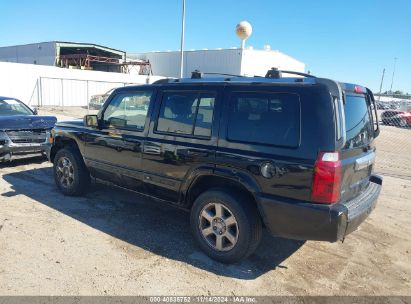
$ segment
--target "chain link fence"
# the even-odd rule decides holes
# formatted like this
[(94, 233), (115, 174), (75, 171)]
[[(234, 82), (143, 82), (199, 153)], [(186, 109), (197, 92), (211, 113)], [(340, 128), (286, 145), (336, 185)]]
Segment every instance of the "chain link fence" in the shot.
[(384, 175), (402, 178), (411, 180), (411, 95), (379, 95), (375, 96), (381, 132), (377, 140), (377, 152), (376, 171)]

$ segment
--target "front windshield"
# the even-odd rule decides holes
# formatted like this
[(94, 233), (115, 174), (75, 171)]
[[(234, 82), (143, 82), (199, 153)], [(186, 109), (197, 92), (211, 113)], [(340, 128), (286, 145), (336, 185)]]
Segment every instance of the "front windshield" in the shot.
[(13, 99), (4, 99), (0, 100), (0, 116), (21, 115), (33, 115), (33, 112), (25, 105), (21, 102), (17, 100)]

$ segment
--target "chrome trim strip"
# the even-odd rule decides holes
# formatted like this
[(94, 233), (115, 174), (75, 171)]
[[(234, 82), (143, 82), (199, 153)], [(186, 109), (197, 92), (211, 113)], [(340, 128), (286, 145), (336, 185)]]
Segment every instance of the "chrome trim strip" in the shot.
[(355, 171), (359, 171), (369, 166), (374, 163), (375, 157), (375, 152), (371, 152), (365, 156), (360, 158), (355, 161), (355, 168), (354, 166)]

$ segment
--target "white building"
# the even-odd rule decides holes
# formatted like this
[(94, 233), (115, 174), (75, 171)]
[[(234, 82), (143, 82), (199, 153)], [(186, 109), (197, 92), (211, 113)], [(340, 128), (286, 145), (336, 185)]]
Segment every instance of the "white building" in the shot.
[[(283, 70), (290, 70), (304, 73), (305, 67), (304, 63), (277, 50), (268, 49), (264, 50), (247, 49), (231, 48), (233, 49), (197, 50), (184, 51), (184, 77), (190, 77), (192, 71), (197, 69), (204, 73), (221, 73), (237, 75), (253, 75), (264, 76), (268, 70), (274, 67)], [(127, 58), (134, 59), (148, 60), (151, 64), (153, 74), (168, 77), (180, 77), (180, 51), (168, 51), (166, 52), (154, 52), (127, 54)]]
[(51, 41), (49, 42), (43, 42), (19, 45), (0, 47), (0, 61), (8, 62), (53, 66), (68, 67), (83, 67), (87, 66), (88, 69), (110, 72), (121, 72), (120, 64), (125, 58), (127, 54), (123, 51), (96, 44), (88, 43), (65, 42), (59, 41)]

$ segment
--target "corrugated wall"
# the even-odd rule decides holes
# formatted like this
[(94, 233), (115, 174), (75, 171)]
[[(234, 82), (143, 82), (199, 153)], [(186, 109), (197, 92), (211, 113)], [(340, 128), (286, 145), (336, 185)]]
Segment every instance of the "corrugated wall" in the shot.
[[(184, 77), (191, 77), (191, 72), (197, 69), (201, 70), (203, 72), (214, 72), (234, 74), (239, 74), (241, 66), (241, 51), (237, 49), (226, 49), (222, 50), (207, 50), (185, 51), (184, 54)], [(128, 55), (131, 58), (149, 60), (152, 66), (153, 72), (154, 74), (168, 77), (180, 77), (180, 52), (174, 51), (172, 52), (154, 52)]]
[[(305, 64), (289, 56), (278, 51), (266, 50), (217, 49), (215, 50), (206, 50), (184, 51), (184, 77), (190, 77), (193, 70), (198, 69), (203, 72), (228, 73), (226, 74), (242, 75), (246, 74), (251, 75), (260, 75), (264, 76), (268, 69), (275, 67), (286, 70), (291, 70), (304, 72)], [(154, 52), (135, 54), (129, 54), (129, 58), (135, 58), (149, 60), (151, 63), (153, 71), (156, 75), (160, 75), (168, 77), (180, 77), (180, 52), (174, 51), (172, 52)]]
[(273, 67), (277, 68), (281, 70), (288, 70), (300, 72), (305, 72), (305, 64), (289, 56), (278, 51), (270, 50), (249, 50), (245, 49), (247, 50), (243, 50), (243, 54), (241, 66), (241, 71), (243, 75), (254, 75), (263, 76), (266, 74), (267, 70)]
[(151, 76), (137, 75), (93, 71), (73, 70), (55, 67), (26, 64), (0, 62), (0, 96), (6, 96), (15, 97), (33, 106), (37, 105), (74, 106), (87, 106), (91, 96), (97, 94), (102, 94), (114, 87), (135, 84), (143, 84), (163, 78), (156, 76)]
[(0, 61), (31, 64), (46, 65), (53, 66), (55, 62), (55, 42), (45, 42), (41, 43), (22, 45), (6, 47), (0, 47)]

